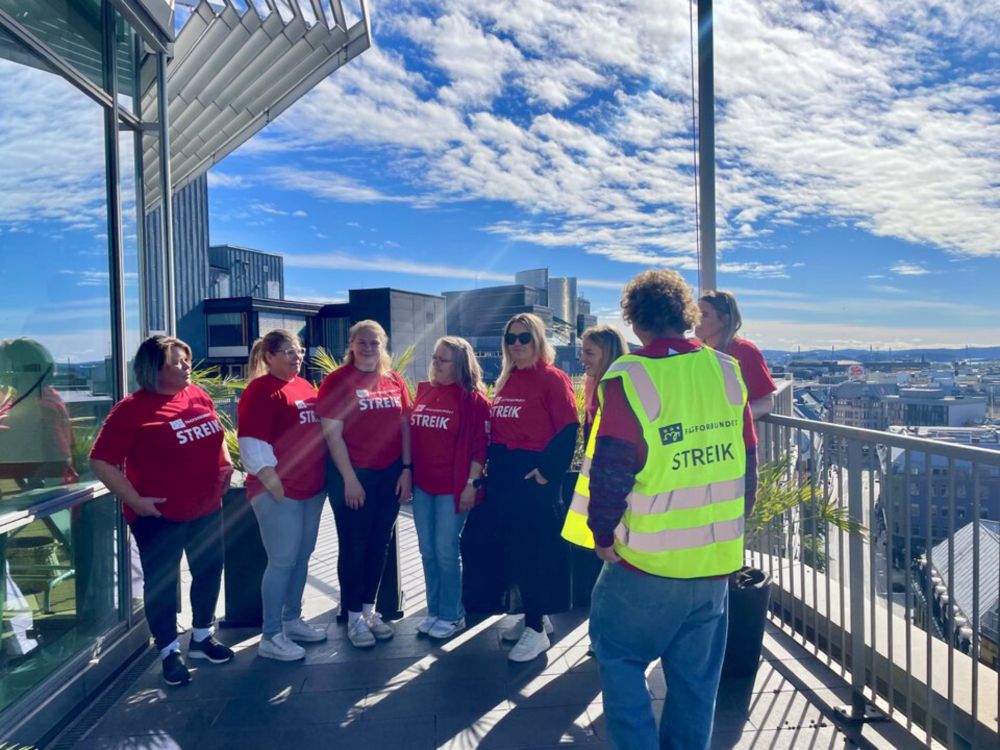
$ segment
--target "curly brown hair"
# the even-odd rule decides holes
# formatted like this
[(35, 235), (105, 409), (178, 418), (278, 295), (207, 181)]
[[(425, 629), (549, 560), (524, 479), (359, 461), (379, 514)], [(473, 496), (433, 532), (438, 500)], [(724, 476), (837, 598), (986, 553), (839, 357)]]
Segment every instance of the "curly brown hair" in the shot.
[(669, 270), (651, 270), (640, 273), (626, 285), (621, 300), (623, 319), (631, 325), (655, 335), (659, 335), (669, 331), (686, 331), (695, 327), (700, 320), (700, 313), (689, 285), (677, 272)]

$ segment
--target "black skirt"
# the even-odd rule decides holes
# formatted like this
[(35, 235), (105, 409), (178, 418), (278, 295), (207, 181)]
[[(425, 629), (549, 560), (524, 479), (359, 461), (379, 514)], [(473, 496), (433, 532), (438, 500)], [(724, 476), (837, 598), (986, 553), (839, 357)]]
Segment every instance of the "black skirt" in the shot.
[(524, 476), (538, 466), (540, 454), (528, 451), (508, 451), (502, 446), (490, 446), (486, 500), (471, 511), (462, 539), (463, 573), (463, 603), (468, 611), (488, 614), (521, 611), (521, 588), (527, 584), (545, 614), (567, 611), (571, 604), (569, 545), (560, 535), (566, 511), (562, 498), (563, 475), (549, 477), (546, 485), (539, 485), (534, 479), (526, 480)]

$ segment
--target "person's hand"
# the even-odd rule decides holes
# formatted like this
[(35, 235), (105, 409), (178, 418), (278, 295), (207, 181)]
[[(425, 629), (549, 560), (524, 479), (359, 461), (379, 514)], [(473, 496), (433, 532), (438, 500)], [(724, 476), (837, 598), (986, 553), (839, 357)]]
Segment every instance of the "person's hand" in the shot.
[(412, 500), (412, 472), (408, 469), (403, 469), (396, 484), (396, 494), (400, 503), (409, 504)]
[(348, 508), (355, 509), (360, 509), (364, 504), (366, 497), (365, 492), (361, 484), (355, 476), (344, 480), (344, 488), (345, 502)]
[(548, 480), (543, 476), (538, 468), (536, 468), (523, 477), (526, 479), (534, 479), (536, 483), (543, 486), (548, 484)]
[(474, 507), (477, 493), (477, 489), (471, 485), (466, 485), (460, 494), (459, 503), (459, 512), (465, 512)]
[(601, 560), (613, 564), (621, 561), (621, 557), (618, 555), (613, 546), (603, 547), (598, 546), (594, 549), (597, 555)]
[(160, 497), (152, 497), (138, 496), (127, 503), (137, 515), (142, 516), (161, 517), (162, 515), (158, 509), (158, 504), (165, 502), (166, 498)]

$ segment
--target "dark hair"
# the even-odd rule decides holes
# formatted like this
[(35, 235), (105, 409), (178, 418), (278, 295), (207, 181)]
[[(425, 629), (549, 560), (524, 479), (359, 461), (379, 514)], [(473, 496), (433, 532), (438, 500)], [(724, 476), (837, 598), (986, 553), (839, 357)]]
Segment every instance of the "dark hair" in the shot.
[(688, 284), (677, 272), (669, 270), (651, 270), (640, 273), (626, 285), (621, 298), (623, 319), (630, 324), (654, 335), (659, 335), (671, 330), (686, 331), (696, 326), (700, 319), (700, 313)]
[(190, 361), (192, 355), (192, 351), (189, 345), (179, 338), (161, 335), (155, 335), (148, 338), (139, 346), (134, 359), (133, 368), (137, 383), (142, 389), (153, 392), (157, 392), (159, 383), (159, 373), (166, 361), (167, 353), (171, 347), (177, 347), (183, 350)]

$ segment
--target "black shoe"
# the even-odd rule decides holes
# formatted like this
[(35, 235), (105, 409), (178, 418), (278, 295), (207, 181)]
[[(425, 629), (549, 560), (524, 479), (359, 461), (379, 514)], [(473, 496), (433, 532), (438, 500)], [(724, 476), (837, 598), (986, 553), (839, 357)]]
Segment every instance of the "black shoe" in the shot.
[(196, 659), (205, 659), (213, 663), (218, 664), (229, 662), (233, 658), (234, 654), (232, 650), (217, 641), (213, 636), (210, 636), (199, 642), (192, 638), (189, 645), (188, 654), (189, 658)]
[(191, 675), (184, 662), (179, 652), (173, 650), (167, 657), (162, 660), (162, 675), (165, 683), (172, 686), (176, 686), (189, 683), (191, 679)]

